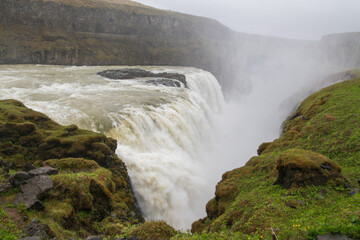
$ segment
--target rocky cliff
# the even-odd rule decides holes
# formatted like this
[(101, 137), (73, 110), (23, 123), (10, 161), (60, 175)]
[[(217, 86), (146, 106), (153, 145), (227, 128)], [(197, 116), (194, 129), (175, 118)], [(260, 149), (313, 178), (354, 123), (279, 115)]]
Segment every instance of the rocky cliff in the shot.
[(209, 19), (155, 9), (128, 1), (86, 1), (78, 0), (74, 1), (12, 0), (5, 0), (0, 2), (0, 64), (21, 63), (61, 64), (72, 65), (181, 65), (198, 67), (212, 72), (222, 79), (226, 72), (221, 70), (221, 66), (226, 60), (227, 53), (230, 49), (229, 42), (233, 34), (231, 30), (217, 22)]
[(210, 19), (157, 9), (126, 0), (98, 0), (94, 1), (78, 0), (1, 0), (0, 5), (0, 64), (25, 63), (75, 65), (176, 65), (197, 67), (209, 71), (215, 75), (225, 90), (233, 89), (233, 82), (240, 83), (237, 89), (243, 92), (249, 90), (252, 77), (279, 77), (278, 71), (285, 77), (293, 76), (293, 70), (301, 65), (302, 73), (317, 72), (321, 69), (327, 73), (332, 70), (338, 71), (359, 66), (359, 54), (350, 49), (359, 49), (360, 43), (356, 34), (343, 34), (325, 37), (322, 41), (311, 41), (293, 40), (237, 33), (216, 21)]

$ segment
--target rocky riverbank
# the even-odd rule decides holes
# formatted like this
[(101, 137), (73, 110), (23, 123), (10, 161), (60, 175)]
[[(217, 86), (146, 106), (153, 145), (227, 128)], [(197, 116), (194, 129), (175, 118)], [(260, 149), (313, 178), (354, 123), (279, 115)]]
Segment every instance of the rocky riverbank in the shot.
[[(78, 238), (100, 233), (115, 234), (120, 232), (126, 226), (143, 222), (143, 219), (134, 199), (130, 181), (125, 164), (115, 155), (116, 141), (101, 134), (79, 129), (76, 125), (62, 126), (56, 123), (46, 116), (25, 107), (21, 102), (13, 100), (1, 100), (0, 105), (0, 165), (1, 214), (2, 234), (9, 232), (18, 233), (13, 229), (22, 229), (35, 220), (47, 226), (42, 229), (46, 232), (41, 237), (62, 239), (69, 237)], [(39, 236), (38, 233), (30, 234), (23, 230), (24, 234), (28, 236)], [(6, 224), (11, 221), (16, 225)]]

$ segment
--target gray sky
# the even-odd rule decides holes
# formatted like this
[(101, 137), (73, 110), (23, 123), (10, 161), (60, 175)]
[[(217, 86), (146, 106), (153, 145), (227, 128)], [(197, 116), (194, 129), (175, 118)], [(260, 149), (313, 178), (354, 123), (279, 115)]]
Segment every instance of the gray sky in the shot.
[(320, 39), (322, 35), (331, 33), (350, 32), (360, 32), (360, 0), (134, 0), (143, 4), (163, 9), (175, 11), (213, 18), (228, 26), (236, 31), (250, 33), (291, 38), (314, 39)]

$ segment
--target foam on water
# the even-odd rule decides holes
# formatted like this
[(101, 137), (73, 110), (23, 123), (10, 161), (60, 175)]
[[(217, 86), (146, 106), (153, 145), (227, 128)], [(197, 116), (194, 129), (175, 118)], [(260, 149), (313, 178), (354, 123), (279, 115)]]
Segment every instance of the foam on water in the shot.
[(0, 99), (13, 98), (22, 101), (29, 107), (42, 112), (62, 124), (76, 124), (80, 127), (104, 133), (118, 140), (117, 154), (127, 165), (129, 172), (139, 204), (146, 218), (155, 220), (162, 219), (180, 229), (187, 229), (193, 221), (205, 215), (205, 202), (210, 199), (213, 192), (213, 185), (208, 184), (209, 179), (206, 170), (210, 160), (204, 157), (211, 148), (213, 140), (212, 122), (213, 116), (221, 112), (224, 102), (220, 87), (216, 79), (208, 72), (192, 68), (149, 67), (145, 69), (157, 72), (166, 71), (186, 74), (189, 89), (172, 87), (147, 85), (143, 82), (135, 80), (117, 81), (110, 80), (97, 76), (96, 73), (109, 67), (69, 67), (32, 65), (18, 66), (0, 66), (0, 95)]

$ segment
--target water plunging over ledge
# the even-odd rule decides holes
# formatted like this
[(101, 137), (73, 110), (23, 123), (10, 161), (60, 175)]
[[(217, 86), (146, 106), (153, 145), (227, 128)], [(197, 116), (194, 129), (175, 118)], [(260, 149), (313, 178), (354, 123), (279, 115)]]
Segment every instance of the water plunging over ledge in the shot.
[(155, 72), (171, 72), (185, 74), (188, 87), (176, 87), (156, 86), (137, 79), (129, 80), (111, 80), (96, 75), (97, 72), (107, 69), (117, 69), (125, 67), (77, 67), (34, 65), (2, 65), (0, 69), (0, 99), (14, 98), (21, 101), (28, 107), (44, 113), (62, 125), (76, 124), (81, 128), (104, 133), (118, 140), (117, 154), (127, 165), (137, 199), (144, 214), (147, 219), (163, 219), (175, 227), (182, 229), (188, 228), (193, 221), (205, 215), (205, 204), (212, 197), (214, 184), (209, 184), (209, 178), (206, 169), (210, 162), (205, 153), (210, 151), (214, 137), (212, 123), (214, 115), (220, 113), (225, 102), (218, 81), (208, 72), (193, 68), (171, 67), (140, 67)]

